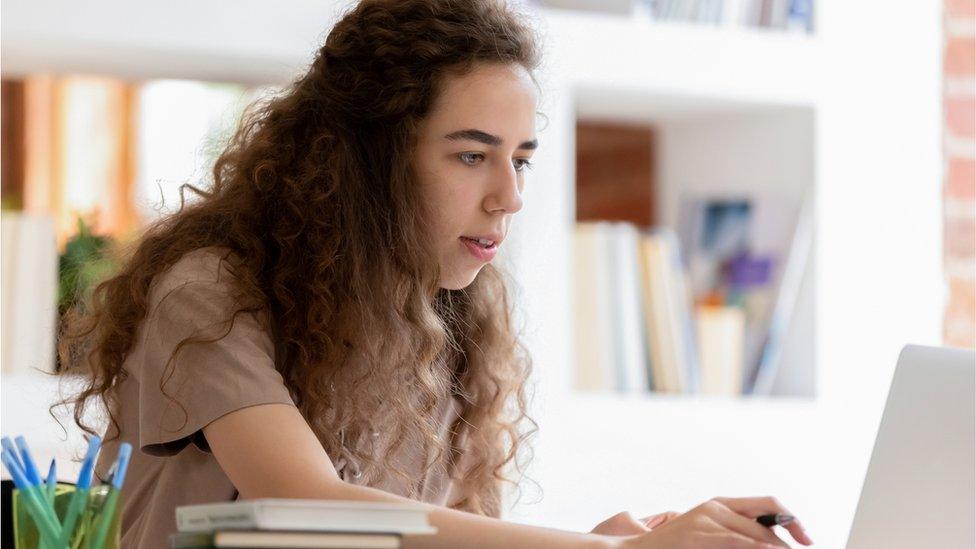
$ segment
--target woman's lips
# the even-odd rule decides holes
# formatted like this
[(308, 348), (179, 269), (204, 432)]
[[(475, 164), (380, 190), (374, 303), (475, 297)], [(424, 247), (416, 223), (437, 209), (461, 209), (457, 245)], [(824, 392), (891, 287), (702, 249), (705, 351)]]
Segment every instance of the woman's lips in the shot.
[(486, 248), (481, 245), (476, 241), (466, 237), (460, 237), (460, 239), (470, 253), (480, 260), (487, 261), (491, 261), (497, 252), (498, 244), (494, 243), (490, 246)]

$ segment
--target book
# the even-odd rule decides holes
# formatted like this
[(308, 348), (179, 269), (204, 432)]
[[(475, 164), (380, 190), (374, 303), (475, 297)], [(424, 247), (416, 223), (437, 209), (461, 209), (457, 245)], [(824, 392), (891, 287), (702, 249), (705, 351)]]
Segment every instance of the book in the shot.
[(681, 385), (678, 371), (675, 367), (673, 356), (673, 341), (664, 306), (664, 289), (657, 281), (664, 279), (660, 249), (660, 244), (655, 238), (646, 236), (640, 242), (640, 256), (642, 271), (641, 276), (649, 353), (649, 358), (655, 390), (664, 393), (675, 393), (680, 392)]
[(575, 344), (577, 353), (576, 388), (582, 390), (593, 390), (629, 392), (645, 392), (653, 386), (648, 359), (646, 322), (643, 309), (643, 291), (640, 278), (639, 249), (640, 232), (635, 226), (629, 222), (578, 222), (575, 232), (574, 244), (575, 264)]
[(742, 394), (744, 353), (745, 313), (740, 307), (703, 306), (697, 308), (696, 322), (701, 374), (701, 392), (705, 394), (730, 396)]
[(664, 227), (652, 230), (641, 236), (640, 251), (641, 274), (648, 345), (654, 386), (656, 391), (666, 393), (698, 393), (698, 363), (691, 309), (691, 302), (681, 258), (680, 245), (672, 230)]
[(609, 248), (612, 258), (610, 263), (611, 269), (614, 309), (613, 330), (616, 352), (617, 389), (622, 392), (645, 392), (650, 388), (647, 367), (646, 332), (642, 307), (642, 290), (639, 277), (640, 271), (638, 256), (639, 233), (637, 227), (629, 223), (616, 222), (609, 226)]
[(666, 248), (668, 255), (671, 295), (672, 318), (678, 325), (680, 352), (683, 360), (684, 376), (684, 391), (689, 394), (695, 394), (700, 392), (699, 365), (693, 315), (692, 311), (694, 302), (684, 264), (682, 248), (676, 233), (671, 228), (662, 232), (662, 237), (666, 243)]
[(339, 500), (264, 498), (252, 500), (189, 505), (177, 507), (176, 512), (177, 527), (179, 532), (205, 532), (221, 530), (276, 530), (322, 532), (406, 534), (429, 534), (437, 532), (428, 522), (428, 511), (425, 507), (405, 504)]
[(616, 360), (612, 326), (613, 312), (609, 258), (606, 242), (604, 223), (585, 222), (577, 224), (574, 237), (575, 277), (574, 308), (577, 361), (575, 387), (580, 390), (606, 391), (614, 389), (618, 383), (613, 365)]
[(699, 368), (691, 295), (683, 263), (680, 244), (673, 230), (663, 227), (642, 231), (629, 222), (578, 222), (575, 234), (575, 319), (577, 363), (576, 389), (628, 392), (696, 393), (699, 389)]
[(400, 536), (395, 534), (374, 534), (266, 531), (237, 531), (231, 530), (211, 532), (180, 532), (172, 534), (169, 539), (171, 549), (230, 548), (303, 548), (330, 549), (334, 548), (353, 549), (397, 549), (402, 546)]

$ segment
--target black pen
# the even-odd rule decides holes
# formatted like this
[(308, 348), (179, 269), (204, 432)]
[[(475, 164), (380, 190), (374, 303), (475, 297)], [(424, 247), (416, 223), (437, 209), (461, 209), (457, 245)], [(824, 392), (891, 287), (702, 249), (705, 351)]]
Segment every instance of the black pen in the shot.
[(775, 525), (782, 525), (793, 521), (795, 517), (790, 515), (782, 514), (768, 514), (757, 517), (756, 521), (764, 526), (771, 527)]

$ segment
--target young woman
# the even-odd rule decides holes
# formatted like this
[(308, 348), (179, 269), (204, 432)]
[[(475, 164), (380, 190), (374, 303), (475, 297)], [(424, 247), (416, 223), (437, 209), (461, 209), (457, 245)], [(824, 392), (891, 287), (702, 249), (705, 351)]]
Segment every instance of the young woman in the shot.
[[(437, 535), (405, 538), (406, 547), (710, 547), (787, 547), (774, 533), (754, 520), (759, 514), (789, 512), (773, 498), (713, 499), (682, 515), (671, 512), (640, 520), (621, 512), (585, 534), (546, 529), (500, 521), (503, 482), (535, 425), (526, 415), (525, 385), (531, 366), (512, 325), (504, 277), (491, 263), (522, 203), (524, 175), (537, 144), (535, 70), (538, 55), (532, 34), (519, 17), (494, 0), (365, 0), (335, 25), (307, 72), (286, 91), (249, 114), (213, 168), (213, 184), (179, 212), (148, 228), (116, 275), (99, 286), (87, 306), (70, 317), (60, 345), (63, 363), (91, 375), (91, 383), (75, 400), (75, 420), (92, 435), (98, 433), (81, 422), (86, 403), (96, 399), (110, 413), (97, 473), (103, 478), (119, 442), (135, 445), (123, 496), (123, 546), (145, 548), (166, 547), (178, 505), (243, 498), (274, 497), (426, 502)], [(795, 539), (809, 544), (797, 521), (788, 526)]]

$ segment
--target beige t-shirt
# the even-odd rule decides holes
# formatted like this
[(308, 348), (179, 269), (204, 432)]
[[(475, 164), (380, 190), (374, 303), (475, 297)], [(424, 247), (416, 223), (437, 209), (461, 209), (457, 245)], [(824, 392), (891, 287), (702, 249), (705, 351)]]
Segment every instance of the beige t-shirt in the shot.
[[(118, 419), (121, 438), (104, 444), (95, 469), (98, 478), (106, 478), (121, 441), (132, 443), (133, 450), (122, 492), (122, 548), (168, 548), (168, 535), (176, 531), (175, 510), (178, 505), (237, 500), (238, 493), (213, 456), (201, 428), (234, 410), (267, 403), (296, 404), (275, 365), (274, 346), (263, 318), (253, 314), (239, 314), (229, 334), (217, 342), (185, 346), (167, 372), (163, 370), (177, 343), (191, 335), (224, 333), (226, 326), (215, 332), (214, 326), (227, 319), (234, 306), (231, 296), (233, 278), (224, 248), (204, 248), (187, 254), (168, 271), (156, 277), (150, 290), (149, 309), (124, 365), (129, 377), (120, 384)], [(445, 474), (446, 467), (433, 467), (423, 480), (420, 500), (441, 505), (454, 501), (456, 485)], [(442, 440), (449, 444), (450, 428), (461, 408), (456, 398), (446, 398), (437, 410)], [(419, 446), (405, 444), (395, 461), (421, 473), (425, 456)], [(406, 496), (407, 486), (391, 475), (370, 482), (370, 486)], [(354, 465), (332, 456), (335, 468), (344, 480), (358, 485), (361, 481)], [(180, 403), (169, 400), (158, 388), (164, 376), (166, 391)], [(381, 432), (373, 435), (380, 444), (390, 443)], [(103, 440), (115, 431), (109, 426)]]

